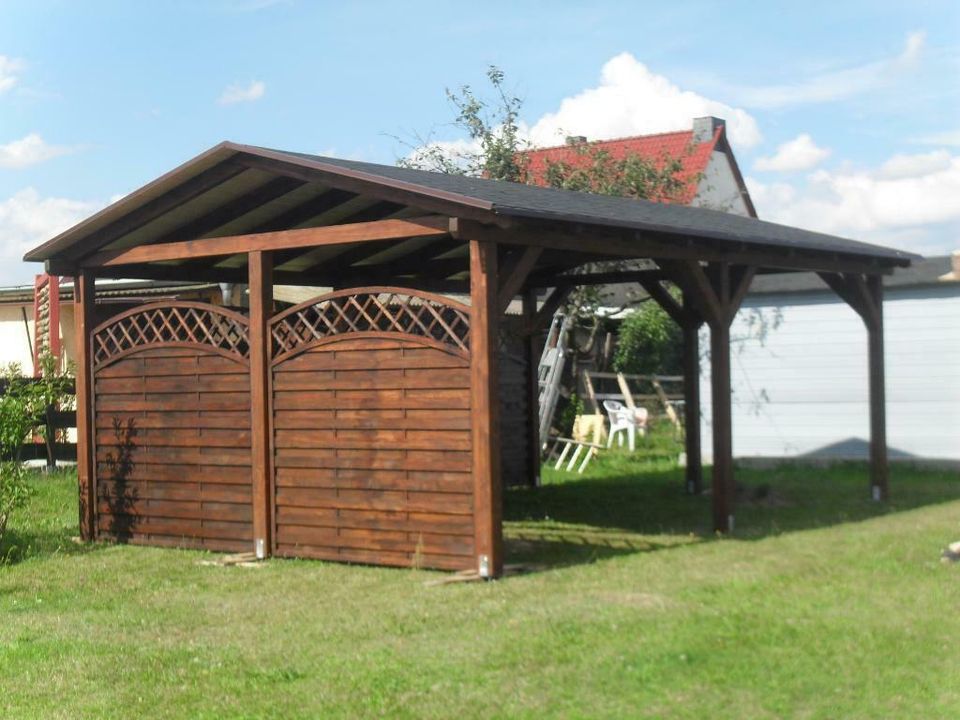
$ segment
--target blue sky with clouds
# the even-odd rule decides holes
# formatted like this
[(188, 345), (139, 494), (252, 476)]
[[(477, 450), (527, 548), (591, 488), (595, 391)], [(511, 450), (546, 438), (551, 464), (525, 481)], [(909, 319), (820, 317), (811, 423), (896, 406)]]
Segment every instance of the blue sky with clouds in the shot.
[(392, 136), (433, 131), (438, 139), (455, 140), (443, 88), (469, 83), (481, 89), (486, 66), (498, 64), (524, 102), (524, 122), (533, 141), (552, 144), (568, 133), (600, 138), (687, 128), (694, 115), (726, 116), (733, 144), (761, 217), (932, 254), (960, 247), (960, 3), (946, 0), (899, 2), (574, 2), (308, 2), (304, 0), (218, 0), (183, 2), (0, 0), (0, 283), (28, 282), (36, 268), (18, 263), (21, 252), (222, 139), (390, 163), (404, 150)]

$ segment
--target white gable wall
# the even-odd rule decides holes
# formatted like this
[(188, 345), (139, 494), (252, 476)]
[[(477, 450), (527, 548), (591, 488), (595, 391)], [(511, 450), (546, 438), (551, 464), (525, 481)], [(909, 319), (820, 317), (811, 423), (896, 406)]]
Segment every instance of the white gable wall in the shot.
[[(822, 457), (867, 457), (869, 422), (866, 331), (858, 315), (828, 291), (814, 293), (748, 296), (732, 327), (733, 448), (736, 457), (793, 457), (810, 454)], [(938, 287), (887, 289), (884, 305), (888, 444), (891, 457), (915, 456), (921, 458), (960, 460), (960, 286), (952, 284)], [(712, 456), (710, 410), (709, 357), (702, 360), (703, 454), (706, 461)], [(769, 322), (779, 310), (782, 319), (778, 328), (770, 328), (764, 341), (748, 323), (759, 311)], [(700, 345), (709, 349), (709, 336), (704, 330)]]
[(749, 212), (743, 198), (729, 159), (726, 153), (714, 150), (712, 153), (698, 187), (697, 195), (691, 203), (693, 206), (709, 208), (743, 216), (749, 216)]

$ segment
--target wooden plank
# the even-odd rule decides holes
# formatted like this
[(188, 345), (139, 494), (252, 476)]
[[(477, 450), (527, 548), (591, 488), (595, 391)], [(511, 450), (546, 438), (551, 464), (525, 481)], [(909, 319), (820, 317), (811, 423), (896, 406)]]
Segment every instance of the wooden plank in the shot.
[[(301, 449), (277, 448), (274, 454), (276, 467), (329, 467), (369, 469), (434, 470), (465, 472), (470, 468), (470, 453), (459, 451), (365, 449), (341, 449), (323, 448)], [(142, 458), (141, 462), (149, 461), (149, 458)]]
[(158, 483), (150, 481), (128, 481), (119, 485), (107, 483), (97, 497), (107, 500), (133, 501), (154, 500), (205, 501), (223, 503), (236, 503), (249, 506), (251, 499), (250, 488), (231, 485), (219, 485), (211, 483), (200, 485), (192, 483)]
[[(246, 504), (185, 500), (141, 500), (130, 511), (130, 515), (137, 515), (146, 519), (161, 518), (208, 521), (213, 520), (252, 523), (252, 507)], [(115, 511), (116, 507), (101, 496), (98, 505), (98, 511), (103, 515), (109, 515)]]
[(419, 369), (423, 370), (468, 367), (468, 363), (462, 357), (428, 347), (413, 347), (409, 344), (400, 344), (394, 349), (349, 349), (342, 347), (343, 341), (333, 346), (327, 345), (312, 349), (283, 362), (280, 366), (284, 372), (320, 372), (328, 370), (366, 370)]
[[(178, 464), (189, 464), (216, 466), (249, 466), (250, 448), (208, 448), (146, 447), (136, 447), (135, 451), (134, 463), (144, 465), (173, 463)], [(116, 461), (118, 454), (119, 447), (102, 446), (97, 448), (96, 458), (98, 462), (109, 462)]]
[(473, 569), (473, 553), (462, 556), (435, 554), (431, 553), (395, 552), (349, 548), (327, 547), (310, 545), (278, 543), (277, 554), (282, 557), (298, 557), (343, 562), (391, 566), (408, 568), (412, 567), (429, 568), (441, 570), (456, 570)]
[(866, 281), (873, 310), (869, 315), (872, 321), (868, 326), (868, 351), (870, 414), (870, 468), (872, 496), (876, 501), (886, 501), (889, 497), (888, 453), (886, 435), (885, 369), (884, 352), (883, 299), (882, 277), (872, 274)]
[[(135, 464), (123, 472), (123, 479), (129, 481), (147, 480), (153, 482), (170, 482), (198, 484), (203, 483), (226, 484), (249, 486), (252, 481), (251, 468), (242, 466), (220, 466), (165, 463), (158, 465), (145, 465)], [(97, 472), (102, 483), (111, 482), (112, 467), (104, 461), (97, 465)]]
[(249, 410), (250, 404), (249, 393), (203, 393), (199, 397), (181, 392), (159, 395), (152, 395), (147, 398), (118, 395), (104, 396), (97, 399), (97, 412), (148, 412), (189, 411), (202, 412), (211, 411), (215, 412), (228, 411)]
[(308, 372), (288, 372), (284, 369), (274, 374), (274, 391), (299, 390), (325, 390), (412, 389), (456, 389), (469, 387), (469, 367), (423, 370), (416, 369), (364, 370), (331, 370)]
[(76, 397), (77, 415), (77, 467), (79, 491), (80, 535), (83, 540), (90, 541), (96, 537), (96, 513), (95, 503), (96, 491), (94, 425), (94, 409), (91, 342), (91, 333), (94, 326), (95, 282), (93, 274), (82, 270), (75, 278)]
[(435, 430), (425, 431), (403, 430), (349, 430), (337, 429), (333, 433), (321, 435), (314, 430), (282, 430), (278, 429), (275, 434), (275, 448), (308, 449), (317, 447), (343, 449), (375, 449), (387, 447), (400, 447), (406, 450), (456, 450), (469, 451), (471, 439), (469, 431), (453, 431)]
[(386, 220), (259, 233), (165, 243), (160, 245), (142, 245), (129, 248), (99, 252), (82, 260), (83, 267), (92, 268), (186, 260), (239, 254), (362, 242), (377, 242), (390, 239), (442, 235), (448, 233), (447, 218), (427, 216), (419, 218)]
[[(274, 391), (274, 406), (277, 411), (294, 410), (321, 410), (348, 407), (359, 409), (409, 409), (424, 410), (428, 409), (447, 410), (470, 409), (470, 397), (460, 389), (449, 389), (427, 390), (423, 389), (405, 390), (361, 390), (327, 391), (307, 393), (288, 391)], [(233, 409), (229, 407), (215, 407), (213, 401), (205, 403), (205, 408), (213, 410)]]
[[(249, 373), (219, 373), (206, 375), (156, 376), (148, 374), (138, 378), (109, 377), (105, 378), (98, 376), (95, 383), (95, 388), (98, 395), (117, 395), (150, 393), (245, 392), (249, 390)], [(237, 370), (239, 366), (234, 365)]]
[(278, 524), (290, 526), (295, 525), (307, 527), (350, 528), (410, 532), (426, 532), (436, 535), (452, 535), (465, 537), (472, 540), (473, 532), (473, 520), (467, 515), (452, 515), (433, 513), (414, 513), (398, 511), (344, 510), (316, 508), (303, 508), (285, 506), (277, 509)]
[(689, 494), (701, 494), (702, 488), (700, 378), (699, 322), (687, 321), (682, 325), (683, 343), (682, 355), (684, 398), (684, 439), (686, 459), (685, 476), (686, 489)]
[(453, 535), (439, 535), (423, 532), (419, 533), (355, 528), (322, 528), (291, 525), (283, 525), (278, 530), (278, 536), (286, 543), (335, 546), (340, 549), (356, 549), (360, 550), (416, 552), (418, 550), (428, 553), (441, 553), (453, 555), (467, 555), (473, 551), (472, 538)]
[(258, 558), (266, 558), (272, 550), (272, 445), (270, 387), (271, 349), (272, 343), (269, 324), (273, 309), (273, 257), (271, 253), (257, 250), (248, 254), (250, 314), (249, 321), (249, 335), (250, 355), (249, 396), (252, 434), (251, 451), (254, 552)]
[(207, 430), (247, 428), (249, 413), (248, 409), (231, 411), (215, 411), (199, 413), (195, 410), (169, 411), (158, 413), (147, 413), (143, 411), (109, 412), (98, 410), (96, 417), (96, 429), (101, 430), (113, 429), (116, 424), (125, 425), (133, 421), (135, 428), (146, 430), (162, 428)]
[(636, 407), (633, 397), (623, 373), (616, 373), (616, 378), (620, 391), (624, 398), (625, 403), (628, 408), (632, 410)]
[(407, 410), (396, 408), (384, 410), (339, 410), (335, 409), (319, 410), (288, 410), (277, 412), (274, 419), (274, 428), (287, 430), (298, 429), (325, 430), (339, 429), (350, 430), (376, 429), (391, 430), (470, 430), (470, 417), (469, 410)]
[(499, 313), (504, 313), (513, 299), (521, 290), (527, 278), (543, 252), (543, 248), (532, 246), (528, 246), (516, 252), (509, 260), (499, 275), (499, 287), (497, 304)]
[(497, 244), (469, 238), (471, 298), (470, 331), (471, 391), (473, 420), (472, 435), (472, 467), (474, 482), (475, 551), (477, 555), (477, 569), (482, 576), (497, 577), (502, 573), (502, 516), (498, 381), (498, 321), (500, 313), (497, 301), (498, 281)]
[(424, 492), (416, 491), (368, 490), (277, 488), (277, 507), (324, 508), (366, 510), (384, 510), (410, 512), (430, 512), (454, 515), (470, 515), (473, 510), (473, 499), (470, 494)]
[[(541, 483), (541, 441), (539, 437), (539, 361), (542, 350), (542, 341), (538, 333), (530, 332), (523, 337), (523, 379), (526, 395), (526, 448), (527, 484), (531, 487), (539, 487)], [(537, 303), (535, 290), (529, 289), (523, 294), (523, 311), (524, 325), (530, 327), (536, 314)]]
[(281, 467), (276, 468), (275, 486), (289, 488), (372, 489), (463, 493), (472, 492), (472, 477), (468, 472), (425, 470), (410, 472), (406, 470), (362, 469), (310, 467), (302, 468)]
[(111, 431), (101, 431), (96, 434), (96, 442), (100, 448), (117, 447), (129, 443), (136, 449), (142, 447), (225, 448), (249, 448), (251, 444), (251, 434), (249, 430), (210, 430), (204, 431), (184, 429), (155, 429), (150, 431), (137, 428), (134, 435), (128, 441)]

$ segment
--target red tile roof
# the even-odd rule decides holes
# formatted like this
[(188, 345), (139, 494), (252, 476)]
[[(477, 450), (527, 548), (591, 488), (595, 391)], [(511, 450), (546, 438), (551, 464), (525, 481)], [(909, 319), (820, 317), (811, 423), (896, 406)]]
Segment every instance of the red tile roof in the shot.
[[(681, 131), (590, 142), (589, 147), (605, 150), (616, 161), (633, 154), (655, 162), (661, 169), (668, 159), (679, 158), (682, 166), (678, 177), (685, 182), (685, 188), (674, 197), (663, 201), (674, 203), (690, 204), (696, 196), (700, 177), (705, 173), (711, 154), (720, 138), (723, 131), (722, 126), (717, 128), (711, 140), (697, 144), (693, 144), (693, 130)], [(578, 153), (575, 146), (565, 145), (527, 151), (529, 180), (533, 184), (544, 186), (548, 162), (563, 162), (574, 167), (579, 163), (589, 162), (589, 157)]]

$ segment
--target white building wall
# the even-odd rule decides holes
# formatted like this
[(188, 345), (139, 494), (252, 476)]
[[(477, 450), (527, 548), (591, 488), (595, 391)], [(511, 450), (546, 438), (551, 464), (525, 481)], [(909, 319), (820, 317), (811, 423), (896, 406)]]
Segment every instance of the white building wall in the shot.
[[(866, 331), (858, 315), (829, 291), (804, 294), (749, 296), (732, 327), (733, 448), (736, 457), (867, 457), (869, 426)], [(884, 306), (888, 443), (891, 458), (909, 456), (922, 458), (960, 460), (960, 286), (946, 286), (887, 290)], [(702, 358), (703, 458), (712, 457), (710, 412), (709, 357)], [(769, 329), (763, 340), (749, 321), (760, 312)], [(701, 338), (702, 347), (710, 348), (706, 331)], [(779, 326), (774, 328), (776, 314), (780, 315)]]
[(722, 211), (749, 217), (749, 212), (742, 196), (728, 157), (726, 153), (718, 151), (713, 151), (698, 187), (697, 195), (690, 205)]

